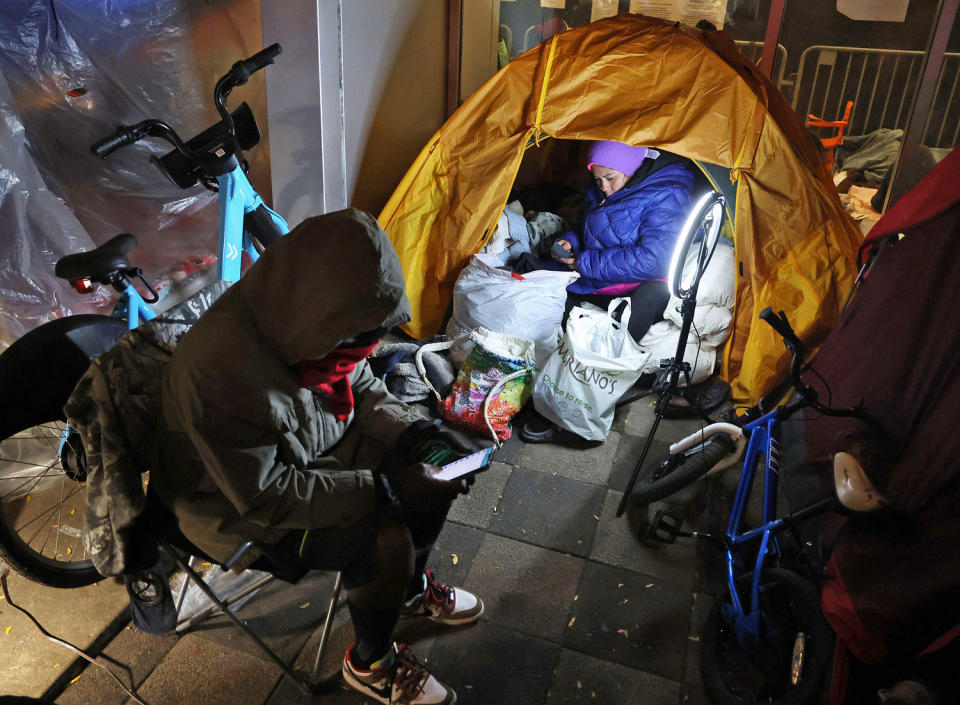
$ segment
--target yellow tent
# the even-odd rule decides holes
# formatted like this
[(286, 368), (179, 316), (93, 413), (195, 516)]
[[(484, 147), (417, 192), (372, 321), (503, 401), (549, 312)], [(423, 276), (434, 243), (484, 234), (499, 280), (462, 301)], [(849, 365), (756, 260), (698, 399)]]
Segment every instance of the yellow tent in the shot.
[(419, 339), (439, 332), (456, 278), (471, 254), (479, 251), (495, 227), (526, 151), (544, 137), (581, 140), (613, 140), (657, 147), (727, 168), (736, 189), (734, 220), (738, 282), (733, 330), (725, 350), (723, 374), (738, 401), (757, 400), (783, 378), (789, 361), (778, 336), (756, 316), (766, 305), (787, 312), (800, 337), (813, 346), (819, 343), (835, 322), (856, 274), (855, 255), (861, 238), (858, 228), (844, 211), (813, 141), (780, 93), (738, 51), (727, 33), (705, 32), (637, 15), (622, 15), (562, 33), (510, 62), (463, 104), (422, 150), (381, 213), (380, 222), (397, 248), (404, 269), (413, 316), (407, 332)]

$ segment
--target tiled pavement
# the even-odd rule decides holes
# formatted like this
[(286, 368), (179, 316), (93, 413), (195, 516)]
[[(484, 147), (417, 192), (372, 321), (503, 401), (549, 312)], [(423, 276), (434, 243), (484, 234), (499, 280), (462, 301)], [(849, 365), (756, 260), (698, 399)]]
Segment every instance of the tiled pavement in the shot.
[[(648, 398), (619, 408), (613, 431), (601, 446), (574, 448), (509, 441), (497, 454), (495, 464), (478, 478), (469, 495), (456, 501), (430, 562), (442, 580), (467, 587), (485, 599), (486, 611), (480, 623), (457, 630), (415, 620), (400, 623), (399, 634), (442, 680), (454, 686), (463, 705), (562, 705), (573, 703), (668, 705), (707, 703), (698, 671), (698, 634), (716, 589), (718, 558), (708, 545), (681, 540), (671, 545), (642, 543), (635, 536), (648, 517), (647, 508), (614, 516), (654, 415)], [(106, 650), (107, 655), (129, 667), (145, 701), (151, 705), (180, 703), (274, 705), (317, 703), (351, 705), (370, 701), (336, 684), (321, 696), (306, 696), (248, 642), (245, 636), (220, 618), (181, 638), (147, 636), (128, 628)], [(311, 670), (317, 633), (332, 577), (317, 573), (296, 585), (274, 584), (243, 608), (240, 614), (301, 670)], [(125, 703), (126, 695), (103, 675), (90, 668), (56, 700), (64, 705)], [(714, 521), (704, 507), (725, 494), (725, 479), (701, 483), (670, 498), (691, 525), (703, 526)], [(344, 608), (339, 611), (323, 673), (334, 673), (352, 634)], [(651, 463), (662, 456), (668, 444), (697, 428), (696, 421), (664, 421), (649, 456)]]

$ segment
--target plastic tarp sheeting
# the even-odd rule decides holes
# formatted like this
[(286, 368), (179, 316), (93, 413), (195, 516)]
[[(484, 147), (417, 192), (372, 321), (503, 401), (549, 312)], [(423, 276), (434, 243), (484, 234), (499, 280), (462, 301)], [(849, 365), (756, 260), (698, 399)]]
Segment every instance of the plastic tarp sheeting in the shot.
[[(84, 302), (68, 285), (54, 276), (54, 262), (63, 255), (92, 246), (90, 238), (64, 202), (48, 190), (25, 144), (24, 128), (13, 108), (13, 101), (7, 82), (0, 76), (0, 207), (0, 349), (30, 329), (52, 317), (83, 307)], [(98, 300), (102, 304), (107, 297), (101, 296)]]
[[(4, 244), (0, 253), (0, 336), (9, 341), (48, 318), (82, 310), (79, 297), (69, 295), (69, 285), (52, 277), (57, 257), (102, 243), (120, 232), (134, 232), (141, 244), (129, 257), (152, 278), (184, 270), (182, 264), (198, 258), (209, 263), (217, 245), (217, 197), (199, 186), (183, 191), (171, 183), (148, 159), (173, 149), (165, 142), (150, 139), (122, 149), (102, 161), (89, 153), (89, 145), (114, 131), (115, 127), (153, 117), (169, 122), (186, 140), (219, 120), (212, 101), (213, 83), (236, 61), (261, 49), (259, 1), (231, 0), (213, 6), (181, 0), (5, 0), (0, 7), (0, 69), (10, 90), (0, 96), (6, 132), (19, 132), (19, 150), (4, 141), (0, 225)], [(247, 99), (265, 132), (265, 91), (261, 72), (230, 98), (230, 108)], [(269, 194), (264, 146), (251, 151), (251, 177)], [(8, 203), (12, 197), (30, 201), (30, 215)], [(30, 179), (24, 178), (23, 164), (34, 162)], [(62, 201), (72, 209), (75, 219), (63, 213)]]
[(785, 99), (736, 49), (731, 37), (722, 31), (708, 33), (637, 15), (622, 15), (562, 33), (510, 62), (463, 104), (422, 150), (379, 217), (399, 252), (414, 316), (407, 331), (422, 338), (439, 330), (458, 273), (494, 229), (526, 150), (539, 137), (585, 140), (605, 139), (658, 147), (725, 168), (736, 183), (735, 230), (737, 290), (733, 330), (725, 351), (724, 372), (738, 401), (756, 400), (787, 374), (789, 357), (774, 332), (756, 318), (765, 305), (788, 312), (797, 332), (811, 347), (823, 339), (834, 323), (856, 274), (855, 256), (861, 237), (856, 225), (844, 211), (815, 144)]

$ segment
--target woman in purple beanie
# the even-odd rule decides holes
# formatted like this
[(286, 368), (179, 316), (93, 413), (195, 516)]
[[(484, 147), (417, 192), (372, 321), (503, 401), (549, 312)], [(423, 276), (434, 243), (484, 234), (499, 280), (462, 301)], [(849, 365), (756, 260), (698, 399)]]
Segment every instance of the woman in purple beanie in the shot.
[(616, 141), (596, 141), (590, 147), (587, 167), (594, 177), (594, 184), (588, 189), (577, 227), (560, 236), (556, 242), (570, 253), (567, 258), (554, 255), (554, 259), (580, 273), (581, 277), (568, 287), (566, 317), (574, 306), (586, 301), (605, 308), (613, 297), (630, 295), (632, 314), (628, 328), (633, 338), (639, 342), (653, 323), (660, 319), (670, 295), (665, 282), (674, 246), (690, 207), (694, 177), (685, 158), (645, 147), (633, 147)]
[[(574, 306), (588, 302), (605, 309), (614, 297), (630, 296), (631, 315), (627, 330), (638, 343), (654, 323), (661, 319), (669, 297), (666, 279), (672, 253), (691, 204), (694, 178), (688, 159), (642, 146), (631, 146), (615, 141), (595, 141), (590, 147), (587, 167), (595, 181), (586, 194), (577, 227), (559, 236), (555, 243), (568, 252), (567, 256), (552, 254), (554, 260), (580, 273), (580, 278), (569, 286), (563, 324)], [(555, 439), (548, 422), (543, 418), (543, 424), (529, 423), (521, 430), (521, 437), (530, 442), (542, 442)]]

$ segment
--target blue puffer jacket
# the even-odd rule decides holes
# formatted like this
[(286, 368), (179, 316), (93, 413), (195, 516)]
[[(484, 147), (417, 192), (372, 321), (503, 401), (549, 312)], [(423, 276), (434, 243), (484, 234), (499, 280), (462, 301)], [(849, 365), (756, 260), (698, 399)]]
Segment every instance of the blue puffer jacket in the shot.
[(558, 237), (571, 243), (581, 277), (567, 288), (574, 293), (591, 293), (614, 284), (665, 279), (673, 249), (690, 207), (694, 176), (683, 162), (671, 161), (661, 164), (643, 165), (624, 188), (605, 199), (602, 192), (593, 184), (586, 193), (578, 231), (570, 231)]

